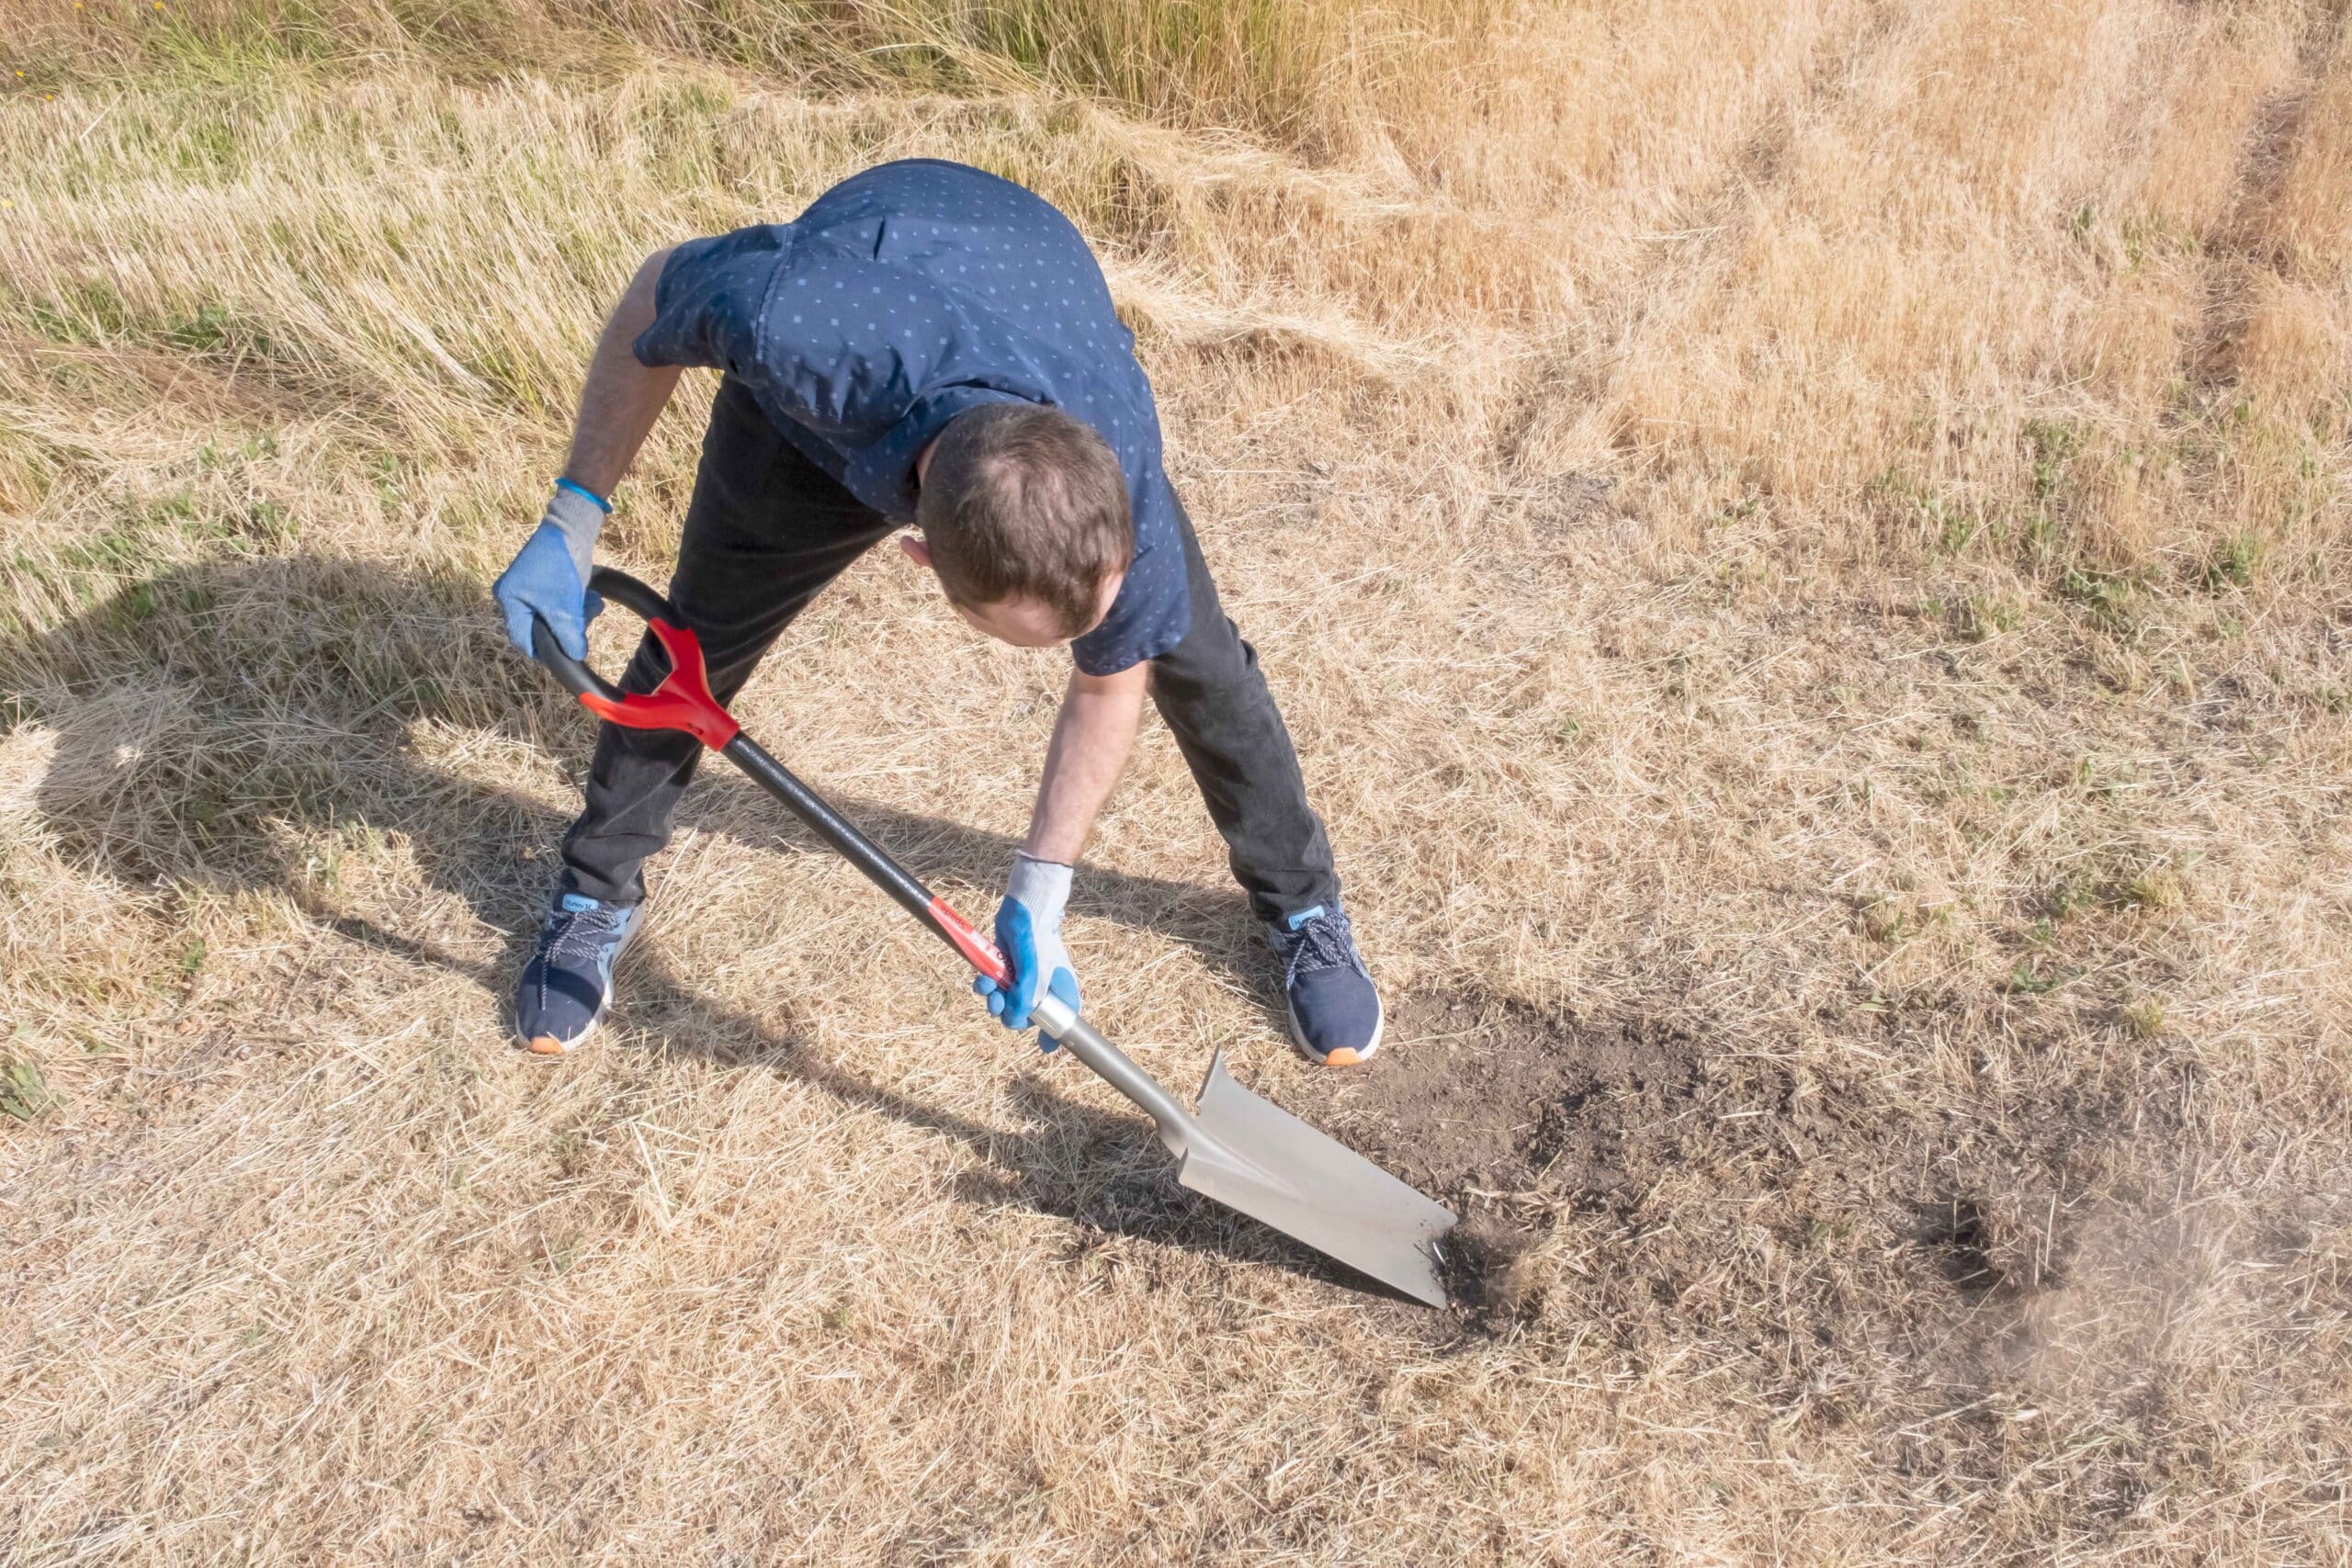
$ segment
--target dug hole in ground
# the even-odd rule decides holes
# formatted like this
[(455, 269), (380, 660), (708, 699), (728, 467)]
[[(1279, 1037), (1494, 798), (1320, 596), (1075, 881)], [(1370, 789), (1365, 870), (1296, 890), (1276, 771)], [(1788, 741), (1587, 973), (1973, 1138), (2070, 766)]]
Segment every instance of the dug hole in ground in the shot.
[[(2352, 414), (2352, 39), (2342, 6), (2278, 1), (1324, 7), (729, 7), (18, 3), (0, 36), (0, 1560), (13, 1562), (2334, 1562), (2350, 1551), (2346, 1162), (2352, 652), (2345, 549)], [(1169, 737), (1148, 726), (1071, 905), (1089, 1017), (1180, 1093), (1221, 1044), (1240, 1081), (1451, 1203), (1470, 1222), (1452, 1311), (1368, 1298), (1297, 1250), (1176, 1189), (1146, 1123), (1096, 1082), (989, 1026), (931, 941), (742, 781), (704, 770), (601, 1043), (546, 1071), (504, 1045), (506, 997), (537, 921), (589, 740), (579, 709), (503, 647), (485, 589), (538, 509), (594, 330), (642, 255), (680, 237), (784, 218), (854, 168), (916, 153), (977, 162), (1041, 190), (1094, 241), (1160, 398), (1171, 472), (1291, 721), (1392, 1019), (1368, 1071), (1317, 1073), (1284, 1046), (1278, 983)], [(961, 909), (986, 912), (1023, 825), (1062, 668), (969, 637), (912, 572), (877, 552), (799, 621), (737, 708), (745, 727)], [(689, 383), (623, 496), (611, 558), (663, 580), (709, 386)]]

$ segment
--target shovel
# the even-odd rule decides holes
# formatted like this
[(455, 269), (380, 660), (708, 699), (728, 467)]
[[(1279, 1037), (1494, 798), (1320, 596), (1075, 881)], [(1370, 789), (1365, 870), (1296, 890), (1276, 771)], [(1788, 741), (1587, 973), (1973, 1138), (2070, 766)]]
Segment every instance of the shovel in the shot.
[[(1226, 1071), (1221, 1047), (1214, 1055), (1193, 1112), (1061, 1000), (1041, 992), (1033, 1015), (1045, 1032), (1152, 1118), (1183, 1187), (1240, 1212), (1429, 1306), (1446, 1304), (1438, 1246), (1456, 1223), (1450, 1211), (1237, 1083)], [(671, 670), (650, 694), (626, 694), (561, 650), (544, 620), (534, 626), (535, 655), (589, 711), (625, 728), (682, 730), (728, 758), (985, 976), (1009, 986), (1008, 967), (993, 945), (747, 736), (710, 692), (699, 642), (662, 594), (618, 570), (599, 567), (589, 583), (594, 592), (640, 615), (669, 657)]]

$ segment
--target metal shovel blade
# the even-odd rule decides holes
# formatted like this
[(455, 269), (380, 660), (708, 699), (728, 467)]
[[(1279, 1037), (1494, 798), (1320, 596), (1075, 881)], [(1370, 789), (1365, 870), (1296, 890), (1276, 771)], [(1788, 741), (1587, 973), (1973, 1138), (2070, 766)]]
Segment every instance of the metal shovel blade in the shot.
[(1178, 1157), (1180, 1184), (1268, 1225), (1423, 1303), (1441, 1308), (1448, 1303), (1439, 1269), (1438, 1243), (1457, 1223), (1449, 1211), (1324, 1134), (1244, 1089), (1225, 1071), (1222, 1048), (1214, 1055), (1195, 1111), (1190, 1111), (1055, 995), (1038, 995), (1034, 1018), (1058, 1044), (1152, 1117), (1163, 1145)]
[(1448, 1300), (1439, 1269), (1438, 1244), (1457, 1224), (1453, 1213), (1375, 1165), (1242, 1087), (1227, 1073), (1221, 1048), (1213, 1058), (1182, 1143), (1180, 1184), (1257, 1220), (1426, 1304), (1442, 1308)]

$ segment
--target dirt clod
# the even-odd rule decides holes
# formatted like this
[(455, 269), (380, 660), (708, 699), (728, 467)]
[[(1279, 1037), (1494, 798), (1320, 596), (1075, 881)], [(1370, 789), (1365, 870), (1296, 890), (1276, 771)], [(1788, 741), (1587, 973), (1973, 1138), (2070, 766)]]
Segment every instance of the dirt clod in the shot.
[(1531, 1232), (1489, 1215), (1473, 1215), (1463, 1222), (1442, 1246), (1441, 1254), (1447, 1292), (1453, 1304), (1483, 1318), (1496, 1321), (1531, 1316), (1541, 1306), (1542, 1292), (1527, 1253), (1539, 1238)]

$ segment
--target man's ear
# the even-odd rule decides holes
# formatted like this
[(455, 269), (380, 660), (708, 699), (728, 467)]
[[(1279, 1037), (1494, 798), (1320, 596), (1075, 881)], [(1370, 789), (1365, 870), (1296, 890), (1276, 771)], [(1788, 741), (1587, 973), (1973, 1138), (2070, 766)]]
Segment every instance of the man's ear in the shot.
[(910, 531), (899, 534), (898, 541), (906, 557), (917, 565), (927, 570), (933, 569), (933, 559), (927, 542), (921, 533)]

